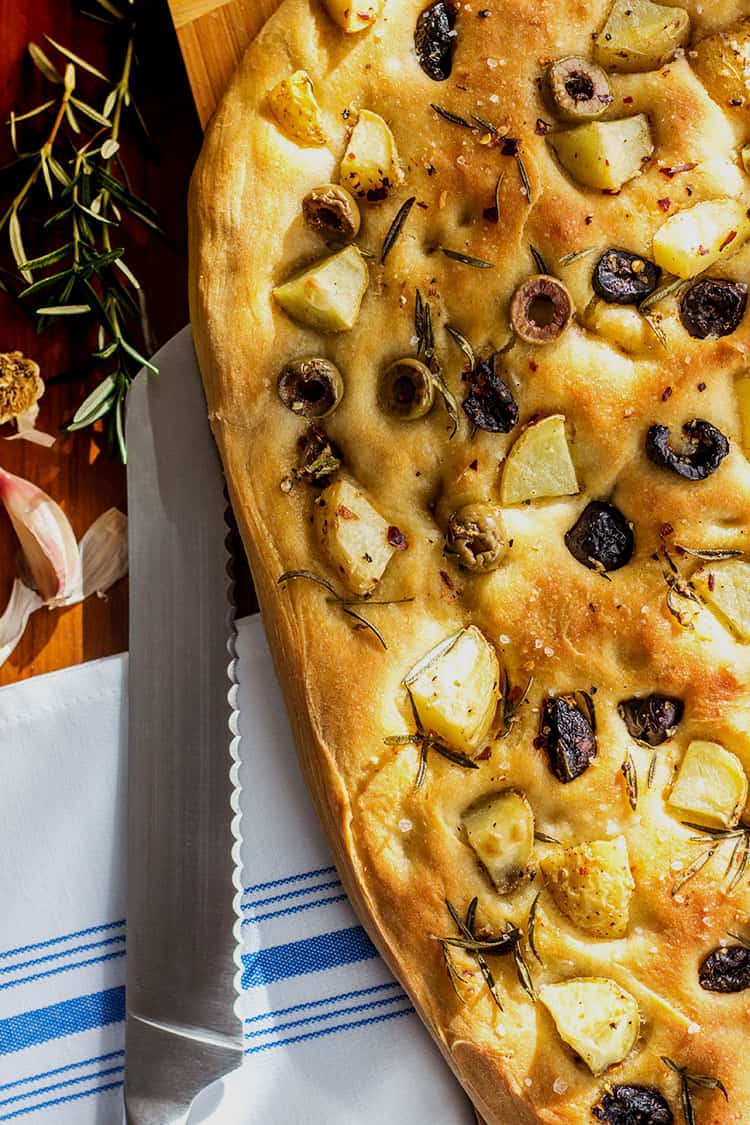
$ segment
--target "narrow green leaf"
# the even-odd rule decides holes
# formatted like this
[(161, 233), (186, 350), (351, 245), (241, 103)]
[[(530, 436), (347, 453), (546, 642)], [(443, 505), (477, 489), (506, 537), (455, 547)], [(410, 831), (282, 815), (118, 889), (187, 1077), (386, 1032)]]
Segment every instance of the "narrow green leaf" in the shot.
[(81, 133), (81, 127), (72, 108), (70, 101), (65, 103), (65, 114), (67, 121), (74, 133), (79, 134)]
[(117, 152), (120, 146), (118, 141), (110, 137), (105, 141), (100, 150), (103, 159), (110, 160)]
[(90, 305), (60, 305), (58, 306), (43, 307), (36, 310), (36, 315), (41, 316), (69, 316), (82, 315), (91, 311)]
[(36, 44), (31, 41), (28, 45), (28, 52), (34, 64), (47, 80), (57, 85), (63, 85), (64, 81), (62, 75), (42, 49)]
[(56, 249), (40, 257), (21, 263), (24, 269), (31, 270), (45, 268), (58, 262), (65, 258), (70, 253), (73, 248), (74, 242), (70, 241)]
[(11, 251), (17, 266), (22, 277), (29, 283), (33, 280), (32, 275), (28, 269), (22, 264), (29, 260), (24, 247), (20, 222), (16, 208), (15, 207), (10, 210), (8, 223), (9, 229), (9, 238)]
[(73, 417), (73, 423), (80, 423), (90, 414), (98, 409), (104, 401), (112, 396), (115, 390), (115, 381), (114, 376), (108, 375), (102, 381), (84, 400), (76, 411)]
[(71, 97), (72, 104), (85, 116), (106, 128), (110, 127), (111, 123), (108, 118), (92, 107), (80, 99)]
[(123, 349), (137, 362), (148, 369), (153, 373), (158, 374), (158, 368), (146, 358), (140, 354), (137, 350), (123, 338), (120, 342)]
[(91, 74), (106, 82), (110, 81), (105, 74), (69, 49), (56, 42), (50, 35), (45, 34), (45, 39), (58, 51), (66, 58)]
[(19, 298), (24, 298), (29, 297), (68, 278), (71, 274), (71, 270), (68, 269), (55, 273), (42, 278), (20, 291)]
[(111, 89), (105, 100), (102, 111), (104, 116), (108, 118), (110, 117), (114, 109), (117, 100), (118, 90), (116, 87)]

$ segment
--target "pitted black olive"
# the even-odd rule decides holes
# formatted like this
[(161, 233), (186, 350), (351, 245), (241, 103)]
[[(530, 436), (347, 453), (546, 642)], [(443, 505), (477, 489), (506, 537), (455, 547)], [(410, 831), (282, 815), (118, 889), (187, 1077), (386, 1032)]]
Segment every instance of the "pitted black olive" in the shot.
[[(569, 783), (583, 774), (588, 768), (597, 752), (596, 737), (593, 724), (593, 709), (586, 715), (577, 695), (568, 694), (544, 699), (539, 734), (535, 741), (536, 747), (546, 752), (551, 772), (561, 783)], [(587, 711), (591, 701), (584, 697)]]
[(469, 393), (463, 403), (463, 408), (470, 420), (477, 428), (494, 433), (509, 433), (519, 422), (519, 409), (510, 389), (495, 370), (495, 355), (488, 360), (478, 360), (469, 376), (470, 382)]
[(592, 277), (592, 286), (597, 296), (609, 303), (626, 305), (639, 303), (656, 290), (661, 276), (661, 269), (655, 263), (625, 250), (613, 248), (605, 251), (596, 264)]
[(630, 734), (633, 738), (654, 747), (660, 745), (672, 736), (684, 713), (684, 705), (681, 700), (655, 693), (645, 697), (635, 697), (621, 701), (618, 705), (618, 711)]
[(584, 121), (596, 119), (602, 115), (613, 100), (608, 77), (601, 67), (582, 57), (571, 56), (553, 62), (546, 73), (546, 90), (553, 107), (561, 118), (568, 121)]
[(451, 74), (453, 52), (456, 39), (453, 33), (455, 14), (451, 5), (443, 0), (436, 0), (429, 7), (423, 10), (418, 18), (415, 30), (414, 40), (417, 58), (422, 69), (432, 80), (439, 82), (447, 80)]
[(556, 278), (546, 274), (536, 274), (524, 281), (516, 290), (511, 301), (510, 312), (511, 325), (517, 336), (527, 343), (539, 345), (555, 342), (568, 326), (573, 315), (573, 303), (569, 292), (564, 284)]
[(689, 447), (682, 453), (676, 453), (669, 444), (670, 430), (665, 425), (654, 424), (649, 428), (646, 439), (646, 454), (655, 465), (671, 470), (685, 479), (693, 481), (703, 481), (718, 469), (722, 461), (729, 454), (729, 441), (715, 426), (703, 419), (692, 419), (683, 425), (682, 430)]
[(565, 536), (565, 544), (576, 560), (590, 569), (602, 571), (614, 571), (626, 565), (631, 559), (634, 548), (634, 537), (632, 529), (622, 512), (612, 504), (600, 501), (591, 501)]
[(680, 304), (680, 318), (687, 332), (694, 338), (701, 339), (724, 337), (731, 334), (737, 329), (745, 314), (748, 298), (748, 286), (742, 283), (722, 279), (706, 278), (695, 283), (685, 292)]
[(595, 1118), (610, 1125), (673, 1125), (674, 1117), (668, 1103), (659, 1091), (652, 1087), (637, 1085), (615, 1085), (603, 1095), (599, 1104), (591, 1110)]
[(750, 988), (750, 948), (743, 945), (732, 945), (722, 948), (717, 948), (704, 959), (699, 970), (699, 983), (704, 990), (721, 993), (736, 993)]

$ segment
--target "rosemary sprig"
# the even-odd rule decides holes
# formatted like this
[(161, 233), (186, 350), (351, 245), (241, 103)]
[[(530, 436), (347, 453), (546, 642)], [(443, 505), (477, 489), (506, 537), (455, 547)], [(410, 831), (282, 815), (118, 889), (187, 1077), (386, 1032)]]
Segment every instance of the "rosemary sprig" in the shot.
[(675, 544), (675, 549), (679, 552), (703, 561), (720, 561), (742, 557), (744, 556), (745, 552), (739, 549), (709, 548), (692, 548), (679, 544)]
[(672, 1059), (666, 1056), (661, 1056), (662, 1062), (671, 1070), (679, 1075), (681, 1087), (681, 1102), (686, 1125), (695, 1125), (695, 1113), (692, 1101), (691, 1085), (702, 1089), (720, 1090), (728, 1103), (729, 1095), (722, 1081), (717, 1078), (689, 1071), (687, 1067), (681, 1066)]
[[(478, 900), (476, 896), (471, 902), (467, 910), (466, 921), (462, 921), (455, 907), (446, 898), (446, 906), (462, 936), (470, 941), (474, 941), (474, 925)], [(473, 952), (489, 992), (498, 1009), (502, 1012), (503, 1006), (492, 973), (482, 952), (474, 950)]]
[(384, 649), (388, 648), (385, 638), (379, 629), (353, 607), (360, 606), (388, 606), (404, 604), (414, 601), (413, 597), (389, 600), (380, 600), (361, 598), (349, 598), (338, 593), (330, 582), (317, 574), (306, 570), (292, 570), (283, 573), (277, 581), (277, 585), (283, 585), (290, 581), (300, 579), (311, 581), (322, 587), (331, 595), (327, 600), (330, 604), (336, 604), (345, 615), (352, 618), (372, 633), (377, 639)]
[(415, 674), (415, 669), (403, 683), (407, 693), (416, 729), (413, 733), (389, 736), (384, 739), (384, 744), (392, 746), (418, 745), (420, 749), (419, 765), (414, 785), (415, 791), (421, 788), (426, 775), (429, 751), (433, 750), (448, 761), (465, 769), (479, 769), (479, 764), (467, 755), (448, 746), (440, 739), (425, 730), (412, 692), (409, 685)]
[(440, 249), (445, 256), (454, 261), (479, 269), (494, 269), (494, 263), (441, 245)]
[(641, 313), (645, 313), (661, 301), (678, 292), (681, 288), (687, 284), (683, 279), (673, 277), (667, 280), (641, 301), (638, 308)]
[(486, 956), (497, 956), (512, 955), (519, 981), (533, 1002), (537, 999), (532, 976), (521, 946), (522, 933), (519, 928), (508, 922), (503, 932), (497, 937), (484, 940), (477, 938), (475, 925), (478, 899), (474, 896), (467, 909), (465, 919), (462, 919), (454, 905), (446, 898), (445, 903), (460, 936), (436, 936), (435, 940), (439, 942), (445, 954), (446, 949), (458, 948), (474, 956), (479, 967), (488, 990), (499, 1011), (504, 1009), (492, 972), (486, 960)]
[[(154, 210), (131, 189), (120, 145), (128, 113), (143, 128), (143, 121), (131, 93), (139, 10), (138, 0), (93, 0), (95, 11), (89, 13), (112, 28), (120, 59), (118, 74), (112, 78), (48, 36), (47, 43), (62, 61), (59, 66), (37, 43), (28, 45), (31, 59), (50, 86), (50, 95), (37, 106), (22, 113), (10, 112), (9, 128), (15, 159), (3, 172), (16, 185), (0, 205), (0, 232), (6, 230), (14, 268), (6, 272), (11, 290), (30, 311), (40, 332), (64, 317), (78, 317), (82, 334), (96, 328), (96, 346), (91, 355), (101, 380), (81, 404), (66, 427), (73, 432), (104, 418), (112, 447), (125, 462), (124, 416), (127, 391), (139, 369), (157, 370), (147, 357), (153, 349), (144, 296), (139, 281), (127, 263), (122, 224), (127, 217), (159, 231)], [(84, 98), (79, 86), (93, 80), (98, 90), (93, 98)], [(28, 239), (35, 243), (32, 254), (27, 248)]]
[(446, 323), (445, 328), (448, 333), (458, 345), (463, 353), (469, 366), (469, 370), (473, 370), (476, 363), (476, 357), (472, 346), (467, 337), (456, 328)]
[(436, 353), (431, 308), (429, 303), (422, 298), (421, 292), (417, 288), (415, 298), (415, 334), (417, 341), (417, 357), (423, 357), (432, 375), (435, 388), (440, 396), (452, 425), (450, 440), (454, 437), (458, 429), (458, 405), (455, 397), (448, 387)]
[(704, 843), (708, 840), (714, 841), (690, 864), (681, 872), (671, 891), (673, 897), (683, 885), (706, 865), (725, 841), (735, 841), (723, 877), (728, 878), (734, 867), (734, 872), (727, 888), (728, 895), (734, 891), (746, 875), (750, 858), (750, 826), (739, 825), (734, 828), (720, 829), (697, 824), (693, 822), (682, 823), (700, 834), (690, 838), (690, 843)]
[(414, 205), (416, 201), (416, 196), (412, 196), (403, 203), (397, 212), (395, 217), (385, 237), (382, 248), (380, 258), (380, 263), (383, 264), (399, 237)]
[(473, 131), (477, 127), (471, 124), (467, 119), (440, 105), (435, 103), (430, 103), (430, 107), (441, 117), (450, 123), (466, 128)]
[(690, 583), (683, 577), (667, 549), (663, 547), (661, 555), (662, 572), (667, 585), (666, 606), (671, 615), (676, 619), (683, 628), (693, 629), (693, 618), (695, 614), (695, 610), (680, 605), (680, 602), (688, 602), (694, 605), (701, 605), (700, 599), (691, 587)]

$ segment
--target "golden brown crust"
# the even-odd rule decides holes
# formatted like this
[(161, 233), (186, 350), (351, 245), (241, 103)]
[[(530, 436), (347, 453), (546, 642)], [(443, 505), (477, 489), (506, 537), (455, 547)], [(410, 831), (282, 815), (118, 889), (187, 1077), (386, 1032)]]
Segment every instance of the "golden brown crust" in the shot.
[[(746, 884), (728, 896), (719, 857), (673, 897), (669, 888), (697, 851), (663, 802), (674, 769), (691, 738), (715, 738), (750, 766), (750, 654), (723, 631), (684, 630), (667, 611), (661, 564), (651, 558), (668, 523), (672, 543), (744, 548), (750, 507), (750, 466), (743, 455), (734, 384), (750, 350), (750, 317), (726, 340), (694, 341), (681, 329), (674, 305), (665, 306), (666, 349), (654, 338), (632, 357), (575, 322), (556, 344), (537, 349), (518, 342), (507, 357), (522, 422), (539, 413), (565, 414), (582, 495), (505, 511), (512, 548), (498, 571), (475, 578), (459, 570), (442, 554), (441, 512), (463, 498), (499, 496), (499, 466), (515, 435), (470, 434), (465, 418), (455, 439), (441, 406), (416, 424), (393, 423), (375, 405), (376, 376), (389, 361), (412, 352), (414, 289), (430, 297), (447, 381), (461, 399), (461, 356), (442, 329), (453, 323), (483, 352), (508, 340), (507, 310), (515, 286), (532, 272), (531, 243), (566, 280), (580, 315), (590, 298), (591, 257), (564, 268), (558, 260), (572, 250), (619, 245), (645, 255), (666, 214), (705, 199), (748, 192), (736, 155), (750, 125), (715, 105), (683, 56), (655, 73), (615, 76), (612, 116), (647, 111), (654, 131), (657, 156), (644, 174), (613, 196), (580, 189), (558, 168), (537, 121), (548, 116), (535, 80), (546, 60), (582, 51), (607, 14), (609, 0), (498, 0), (462, 6), (453, 79), (439, 87), (420, 71), (412, 51), (414, 23), (424, 0), (387, 0), (383, 18), (365, 35), (343, 36), (316, 0), (287, 0), (251, 47), (210, 128), (191, 190), (191, 314), (211, 420), (253, 573), (305, 775), (345, 885), (363, 921), (489, 1125), (570, 1125), (587, 1121), (603, 1088), (561, 1043), (547, 1010), (525, 998), (509, 958), (493, 966), (506, 1009), (499, 1013), (475, 972), (462, 1005), (448, 982), (434, 933), (447, 933), (446, 896), (462, 908), (477, 894), (481, 919), (495, 929), (508, 918), (524, 926), (539, 881), (502, 898), (493, 892), (457, 831), (461, 813), (479, 794), (508, 782), (527, 793), (541, 830), (569, 842), (625, 833), (636, 887), (626, 939), (594, 942), (572, 926), (544, 894), (539, 905), (537, 984), (579, 975), (610, 976), (637, 997), (644, 1022), (638, 1047), (606, 1080), (655, 1084), (678, 1106), (678, 1083), (658, 1059), (663, 1054), (724, 1081), (732, 1096), (699, 1092), (701, 1125), (745, 1125), (750, 1118), (750, 1077), (741, 1046), (750, 1026), (747, 993), (720, 997), (698, 987), (697, 965), (748, 913)], [(327, 602), (324, 592), (310, 584), (276, 585), (282, 571), (306, 567), (335, 581), (312, 530), (312, 489), (292, 478), (302, 423), (276, 399), (275, 378), (288, 358), (322, 350), (346, 378), (345, 400), (327, 424), (351, 475), (410, 542), (387, 568), (377, 597), (416, 599), (409, 604), (369, 610), (389, 641), (387, 653)], [(394, 130), (405, 182), (382, 203), (365, 205), (359, 244), (377, 253), (399, 203), (414, 193), (420, 203), (383, 268), (372, 262), (370, 288), (353, 331), (328, 337), (294, 324), (273, 302), (270, 288), (322, 253), (322, 243), (301, 224), (300, 203), (308, 189), (335, 179), (351, 120), (362, 107), (380, 113)], [(472, 622), (495, 644), (514, 685), (534, 676), (534, 688), (510, 735), (470, 774), (435, 755), (424, 786), (416, 792), (417, 748), (385, 746), (384, 738), (410, 728), (401, 677), (435, 641)], [(560, 786), (533, 743), (545, 694), (596, 687), (599, 755), (582, 780)], [(644, 456), (644, 432), (656, 420), (674, 428), (695, 415), (708, 418), (731, 439), (731, 455), (710, 479), (693, 485), (650, 464)], [(635, 560), (608, 581), (574, 561), (562, 537), (591, 498), (613, 500), (636, 526)], [(659, 750), (654, 786), (644, 786), (650, 755), (630, 741), (615, 708), (619, 699), (655, 691), (679, 696), (687, 705), (678, 736)], [(304, 148), (281, 133), (265, 108), (268, 89), (300, 67), (313, 78), (330, 144)], [(523, 196), (515, 160), (429, 109), (435, 100), (458, 113), (477, 112), (519, 138), (533, 198)], [(684, 1), (699, 35), (740, 15), (742, 0)], [(632, 813), (619, 768), (629, 747), (642, 780), (638, 810)], [(495, 263), (481, 273), (431, 251), (441, 243)], [(750, 249), (723, 265), (722, 277), (747, 277)], [(501, 170), (500, 223), (484, 219)]]

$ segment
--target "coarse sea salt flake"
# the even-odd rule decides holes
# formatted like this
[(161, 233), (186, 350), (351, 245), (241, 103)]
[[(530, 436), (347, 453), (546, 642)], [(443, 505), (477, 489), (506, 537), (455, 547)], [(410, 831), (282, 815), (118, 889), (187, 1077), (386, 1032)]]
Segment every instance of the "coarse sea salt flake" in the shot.
[(700, 1025), (695, 1022), (691, 1022), (686, 1030), (689, 1035), (694, 1035), (698, 1033), (701, 1029)]
[(506, 645), (510, 643), (510, 637), (504, 633), (499, 636), (499, 644)]
[(398, 825), (399, 828), (402, 833), (408, 833), (413, 829), (413, 825), (412, 821), (407, 818), (403, 818), (399, 820)]
[(557, 1094), (563, 1094), (567, 1091), (568, 1087), (568, 1083), (561, 1077), (557, 1077), (553, 1083), (553, 1091)]

